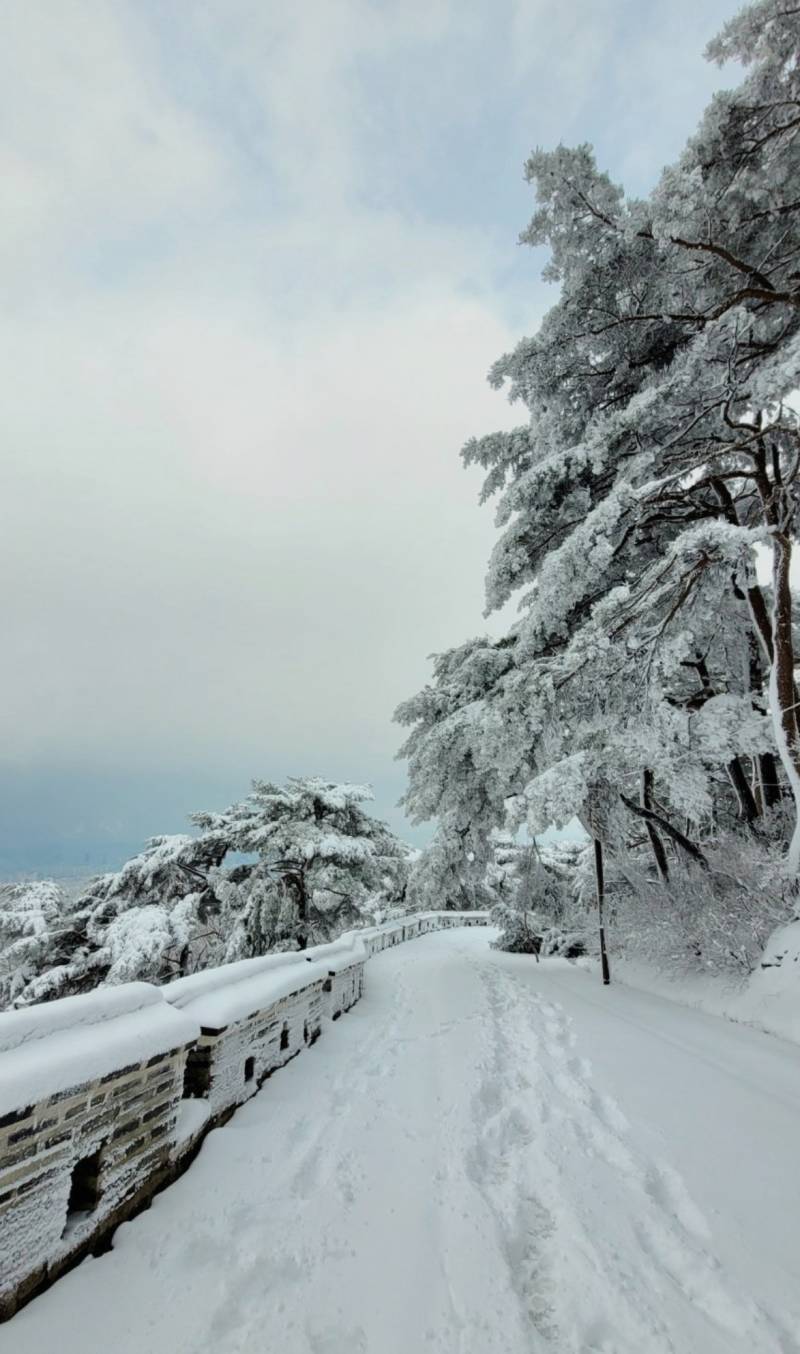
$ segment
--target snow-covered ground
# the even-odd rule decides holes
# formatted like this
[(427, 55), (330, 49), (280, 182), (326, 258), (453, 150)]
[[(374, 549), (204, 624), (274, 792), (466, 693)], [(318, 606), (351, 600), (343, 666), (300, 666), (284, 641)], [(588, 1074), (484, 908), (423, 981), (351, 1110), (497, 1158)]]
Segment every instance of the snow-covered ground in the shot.
[[(775, 929), (763, 951), (761, 964), (749, 977), (698, 972), (664, 973), (641, 960), (613, 958), (614, 977), (629, 986), (658, 994), (688, 1006), (746, 1024), (800, 1044), (800, 919)], [(580, 962), (592, 968), (592, 960)]]
[(620, 984), (604, 990), (595, 977), (560, 961), (541, 964), (490, 950), (486, 930), (439, 932), (384, 953), (370, 961), (365, 999), (206, 1142), (190, 1171), (143, 1215), (118, 1231), (113, 1253), (83, 1265), (0, 1329), (0, 1354), (234, 1354), (536, 1354), (537, 1350), (570, 1354), (789, 1354), (800, 1346), (800, 1048)]

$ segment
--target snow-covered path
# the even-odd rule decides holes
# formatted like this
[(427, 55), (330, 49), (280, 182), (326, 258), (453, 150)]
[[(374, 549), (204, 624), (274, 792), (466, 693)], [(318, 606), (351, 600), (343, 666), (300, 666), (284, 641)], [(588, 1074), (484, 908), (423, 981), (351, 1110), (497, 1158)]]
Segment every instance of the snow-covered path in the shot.
[(563, 963), (543, 964), (490, 951), (485, 930), (434, 933), (373, 958), (363, 1001), (208, 1140), (188, 1174), (117, 1235), (113, 1253), (80, 1267), (0, 1329), (0, 1354), (245, 1354), (535, 1354), (540, 1351), (622, 1354), (787, 1354), (800, 1349), (800, 1049), (618, 985), (604, 991), (594, 978)]

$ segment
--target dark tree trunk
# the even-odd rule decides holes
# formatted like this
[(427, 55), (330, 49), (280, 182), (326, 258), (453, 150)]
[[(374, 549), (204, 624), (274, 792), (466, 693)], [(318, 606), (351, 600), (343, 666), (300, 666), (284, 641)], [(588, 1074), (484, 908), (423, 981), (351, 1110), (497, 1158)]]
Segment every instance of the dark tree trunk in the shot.
[(739, 809), (739, 817), (751, 827), (759, 816), (759, 809), (749, 781), (739, 758), (735, 757), (726, 768), (737, 798)]
[(604, 920), (604, 883), (603, 852), (602, 841), (598, 838), (594, 838), (594, 851), (599, 923), (599, 933), (602, 979), (604, 985), (610, 985), (610, 970), (606, 942)]
[[(652, 821), (646, 820), (646, 828), (659, 876), (665, 883), (669, 881), (669, 872), (666, 852), (663, 843), (655, 826)], [(641, 804), (645, 809), (652, 810), (652, 795), (654, 775), (651, 769), (646, 768), (642, 775)]]
[[(781, 802), (781, 785), (776, 756), (771, 752), (765, 752), (754, 759), (757, 787), (756, 791), (761, 814)], [(768, 695), (765, 691), (765, 685), (762, 661), (762, 652), (755, 634), (751, 631), (750, 647), (749, 680), (752, 704), (762, 714), (767, 714)], [(770, 628), (770, 654), (771, 652), (771, 626)]]
[[(759, 815), (760, 809), (739, 758), (735, 757), (727, 766), (726, 770), (737, 798), (739, 818), (749, 825), (753, 824)], [(703, 699), (710, 699), (716, 694), (712, 684), (705, 658), (699, 657), (687, 665), (696, 668), (701, 681)], [(645, 807), (651, 807), (643, 798), (642, 802)], [(751, 651), (751, 682), (753, 657)]]
[(629, 810), (646, 821), (650, 821), (657, 825), (673, 840), (698, 864), (707, 872), (710, 868), (709, 863), (700, 848), (674, 826), (663, 816), (650, 809), (646, 809), (620, 792), (621, 800)]
[[(773, 646), (772, 625), (767, 604), (761, 587), (756, 581), (745, 585), (746, 591), (742, 591), (734, 579), (734, 587), (737, 597), (746, 599), (754, 629), (768, 662), (772, 663), (772, 652)], [(740, 526), (740, 521), (735, 502), (724, 480), (714, 479), (712, 483), (726, 519), (731, 525)], [(758, 485), (761, 491), (763, 496), (763, 485)]]
[(308, 918), (308, 897), (306, 880), (304, 871), (300, 869), (285, 876), (294, 896), (297, 913), (298, 931), (297, 938), (300, 950), (307, 948), (308, 942), (307, 922)]
[(789, 869), (795, 875), (800, 869), (800, 741), (798, 737), (797, 714), (795, 697), (790, 574), (792, 543), (787, 533), (777, 531), (773, 537), (774, 564), (773, 569), (774, 600), (773, 605), (773, 643), (774, 653), (770, 684), (771, 702), (776, 729), (776, 739), (795, 802), (795, 825), (789, 852)]
[(794, 800), (795, 822), (788, 857), (789, 872), (795, 877), (800, 871), (800, 738), (798, 734), (798, 697), (794, 674), (790, 572), (792, 556), (791, 528), (793, 513), (791, 494), (783, 482), (778, 449), (773, 445), (769, 459), (766, 442), (759, 440), (754, 457), (754, 476), (761, 501), (765, 521), (770, 529), (773, 550), (772, 649), (769, 687), (771, 712), (778, 750)]
[[(765, 658), (770, 672), (769, 697), (780, 755), (795, 801), (796, 816), (795, 839), (800, 838), (800, 799), (797, 783), (800, 767), (798, 740), (800, 728), (800, 693), (794, 678), (789, 571), (793, 545), (781, 519), (790, 516), (778, 458), (773, 454), (773, 482), (768, 475), (766, 446), (761, 442), (754, 458), (755, 477), (765, 522), (773, 529), (773, 609), (771, 617), (763, 592), (757, 582), (747, 586), (745, 594), (734, 584), (737, 595), (746, 598), (757, 642), (755, 649), (751, 646), (750, 683), (753, 694), (760, 692), (763, 686), (760, 658)], [(782, 797), (775, 755), (766, 752), (758, 757), (763, 810), (777, 804)], [(740, 525), (735, 503), (724, 481), (714, 481), (714, 487), (726, 518), (734, 525)], [(793, 842), (793, 856), (800, 857), (800, 840)]]
[(777, 760), (772, 752), (759, 754), (758, 761), (759, 777), (764, 809), (769, 809), (781, 802), (781, 786)]

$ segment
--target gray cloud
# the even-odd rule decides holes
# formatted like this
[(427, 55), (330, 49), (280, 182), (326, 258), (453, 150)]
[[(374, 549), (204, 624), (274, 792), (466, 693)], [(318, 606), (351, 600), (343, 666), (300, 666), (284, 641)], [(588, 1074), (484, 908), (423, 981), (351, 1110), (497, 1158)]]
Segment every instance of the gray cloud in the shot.
[[(326, 773), (375, 780), (382, 812), (389, 812), (401, 785), (391, 709), (426, 679), (426, 654), (482, 630), (482, 578), (493, 529), (456, 457), (466, 436), (516, 420), (483, 379), (490, 362), (539, 319), (549, 300), (534, 257), (513, 247), (531, 206), (518, 169), (530, 145), (557, 135), (598, 140), (634, 178), (678, 148), (718, 75), (703, 68), (698, 49), (730, 6), (647, 6), (612, 0), (566, 12), (552, 0), (375, 6), (363, 0), (295, 6), (228, 0), (203, 5), (22, 1), (3, 7), (0, 162), (12, 206), (0, 226), (3, 290), (0, 354), (6, 374), (0, 589), (6, 637), (0, 789), (8, 804), (6, 843), (102, 838), (125, 841), (175, 823), (179, 798), (187, 811), (245, 789), (249, 774)], [(636, 113), (647, 89), (648, 125)]]

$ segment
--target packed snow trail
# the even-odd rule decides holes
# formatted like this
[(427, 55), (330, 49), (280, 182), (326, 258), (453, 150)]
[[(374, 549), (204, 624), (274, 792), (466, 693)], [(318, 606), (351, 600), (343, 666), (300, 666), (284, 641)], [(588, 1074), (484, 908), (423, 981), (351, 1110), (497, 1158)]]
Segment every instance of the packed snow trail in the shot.
[(144, 1214), (118, 1231), (112, 1253), (86, 1262), (0, 1329), (0, 1354), (235, 1354), (692, 1354), (789, 1354), (800, 1349), (800, 1050), (778, 1040), (616, 985), (603, 990), (596, 978), (558, 961), (540, 964), (491, 951), (485, 930), (430, 934), (370, 960), (365, 998), (313, 1048), (275, 1075), (226, 1127), (211, 1134), (191, 1170)]

